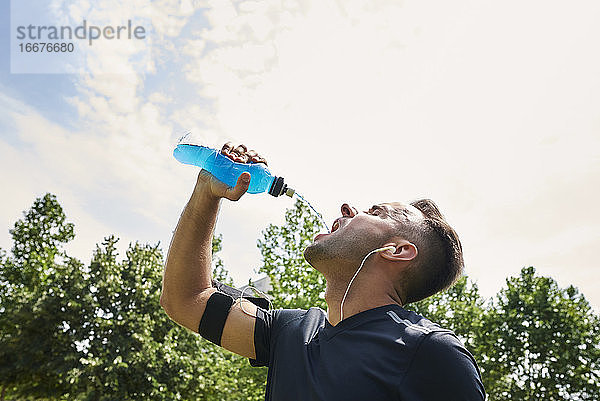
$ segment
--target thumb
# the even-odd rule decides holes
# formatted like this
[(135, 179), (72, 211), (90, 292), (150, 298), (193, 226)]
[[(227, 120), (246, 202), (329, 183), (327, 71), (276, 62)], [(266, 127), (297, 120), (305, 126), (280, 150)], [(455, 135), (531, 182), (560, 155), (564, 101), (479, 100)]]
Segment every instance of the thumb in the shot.
[(230, 200), (235, 201), (239, 200), (246, 192), (249, 187), (251, 176), (248, 172), (243, 172), (239, 177), (235, 186), (236, 187), (230, 187), (227, 189), (224, 197)]

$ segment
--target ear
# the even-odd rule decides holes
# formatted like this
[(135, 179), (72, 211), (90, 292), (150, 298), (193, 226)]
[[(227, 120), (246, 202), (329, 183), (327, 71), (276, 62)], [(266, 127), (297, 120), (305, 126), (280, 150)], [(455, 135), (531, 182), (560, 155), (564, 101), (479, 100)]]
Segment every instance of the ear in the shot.
[(418, 250), (416, 246), (412, 243), (408, 241), (404, 240), (400, 240), (395, 243), (388, 243), (383, 246), (394, 246), (396, 250), (395, 251), (387, 250), (379, 253), (385, 259), (392, 261), (410, 261), (414, 259), (418, 254)]

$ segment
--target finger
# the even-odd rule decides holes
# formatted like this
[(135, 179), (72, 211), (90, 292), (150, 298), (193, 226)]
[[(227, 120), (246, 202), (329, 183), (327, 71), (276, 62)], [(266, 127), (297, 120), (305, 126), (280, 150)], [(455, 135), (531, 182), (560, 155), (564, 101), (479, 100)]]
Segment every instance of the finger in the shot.
[(233, 148), (233, 146), (232, 142), (228, 142), (224, 144), (221, 150), (222, 153), (226, 153), (226, 154), (230, 153)]
[(243, 144), (239, 144), (235, 149), (235, 151), (241, 154), (245, 154), (247, 150), (247, 147)]
[(256, 151), (252, 150), (249, 150), (247, 153), (249, 161), (248, 159), (248, 161), (252, 163), (258, 163), (260, 158)]
[(231, 142), (226, 142), (228, 143), (224, 144), (221, 150), (221, 153), (226, 156), (233, 161), (240, 161), (239, 156), (240, 158), (240, 156), (239, 152), (235, 148), (234, 150), (233, 143)]
[(238, 179), (235, 187), (230, 187), (226, 190), (225, 197), (230, 200), (235, 201), (239, 200), (246, 192), (249, 186), (251, 177), (249, 173), (243, 172)]
[(240, 157), (238, 155), (232, 152), (230, 153), (224, 153), (222, 152), (224, 156), (225, 156), (232, 160), (232, 161), (236, 161), (236, 157)]
[(265, 158), (258, 156), (257, 158), (257, 162), (260, 163), (264, 163), (265, 165), (269, 165), (268, 164)]
[(232, 153), (233, 157), (232, 159), (237, 162), (243, 163), (247, 163), (248, 162), (248, 158), (247, 155), (244, 154)]

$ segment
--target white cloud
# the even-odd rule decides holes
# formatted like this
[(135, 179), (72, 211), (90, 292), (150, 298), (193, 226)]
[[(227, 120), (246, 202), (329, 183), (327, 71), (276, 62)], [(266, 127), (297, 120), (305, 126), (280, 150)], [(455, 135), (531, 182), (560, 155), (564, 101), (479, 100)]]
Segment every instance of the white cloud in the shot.
[[(597, 288), (569, 273), (573, 264), (581, 267), (590, 283), (599, 278), (589, 252), (577, 251), (579, 243), (598, 244), (591, 229), (578, 230), (582, 223), (595, 228), (600, 222), (598, 213), (589, 212), (600, 199), (600, 193), (590, 184), (600, 177), (598, 157), (600, 108), (590, 89), (600, 87), (600, 59), (593, 50), (598, 46), (597, 5), (589, 2), (573, 8), (558, 2), (510, 3), (437, 3), (435, 11), (421, 2), (367, 2), (301, 1), (297, 2), (244, 2), (236, 6), (229, 2), (213, 2), (207, 16), (214, 28), (202, 33), (210, 50), (189, 55), (188, 76), (214, 103), (215, 127), (267, 154), (272, 168), (315, 201), (330, 221), (334, 217), (342, 200), (355, 200), (362, 206), (384, 199), (411, 199), (421, 196), (431, 196), (461, 230), (471, 273), (489, 295), (499, 288), (507, 274), (513, 274), (531, 261), (537, 261), (542, 271), (553, 271), (562, 283), (572, 278), (598, 306)], [(584, 238), (565, 242), (562, 252), (572, 258), (552, 258), (556, 239), (578, 233)]]
[[(103, 2), (103, 7), (81, 3), (72, 10), (72, 19), (93, 15), (108, 20), (129, 15), (149, 19), (156, 33), (152, 38), (152, 59), (137, 65), (132, 59), (141, 50), (126, 44), (118, 48), (97, 46), (96, 60), (78, 82), (79, 94), (69, 100), (81, 118), (77, 132), (65, 130), (22, 105), (4, 113), (18, 126), (19, 138), (31, 147), (31, 175), (55, 182), (57, 190), (66, 194), (78, 216), (77, 226), (92, 227), (135, 239), (168, 238), (193, 186), (196, 170), (175, 164), (171, 157), (172, 131), (181, 127), (193, 130), (205, 143), (216, 146), (227, 139), (244, 142), (266, 156), (274, 173), (282, 176), (321, 210), (329, 222), (338, 215), (341, 201), (351, 201), (362, 209), (375, 202), (432, 197), (455, 226), (462, 238), (470, 274), (490, 296), (503, 284), (505, 277), (532, 263), (564, 285), (574, 282), (599, 309), (598, 274), (591, 250), (597, 246), (599, 192), (593, 184), (599, 179), (600, 105), (594, 94), (600, 86), (598, 47), (600, 7), (592, 1), (565, 6), (563, 2), (472, 2), (428, 4), (416, 1), (223, 1), (191, 2), (138, 0), (130, 2)], [(248, 196), (238, 203), (224, 202), (217, 230), (224, 232), (224, 260), (238, 282), (244, 282), (260, 261), (254, 242), (267, 223), (281, 221), (284, 208), (292, 202), (263, 196)], [(100, 198), (108, 209), (116, 202), (133, 215), (132, 220), (95, 209), (81, 199)], [(22, 209), (32, 201), (23, 202), (37, 186), (26, 180), (12, 203)], [(211, 26), (186, 31), (185, 23), (197, 20), (200, 7), (209, 7), (203, 14)], [(169, 62), (168, 81), (146, 90), (149, 83)], [(106, 64), (118, 65), (131, 74), (103, 75)], [(15, 151), (2, 144), (7, 160), (19, 159)], [(189, 88), (189, 94), (176, 93), (172, 82)], [(135, 227), (146, 220), (156, 231)]]
[[(124, 239), (122, 247), (132, 240), (155, 242), (161, 238), (164, 248), (170, 236), (170, 229), (179, 212), (173, 205), (182, 205), (181, 195), (176, 195), (178, 189), (184, 186), (184, 181), (170, 155), (172, 148), (170, 141), (172, 127), (167, 121), (163, 107), (169, 98), (167, 94), (155, 92), (146, 99), (143, 95), (144, 80), (133, 58), (140, 49), (131, 41), (95, 43), (88, 55), (91, 61), (75, 83), (78, 93), (67, 100), (78, 114), (79, 119), (74, 130), (69, 130), (45, 118), (34, 109), (6, 96), (2, 96), (4, 123), (15, 127), (16, 138), (27, 151), (22, 155), (7, 142), (1, 141), (4, 166), (20, 158), (21, 174), (5, 183), (7, 188), (15, 188), (12, 200), (3, 212), (8, 227), (16, 220), (15, 211), (27, 208), (35, 197), (49, 191), (57, 194), (69, 216), (75, 216), (77, 229), (84, 232), (76, 241), (76, 256), (83, 258), (90, 256), (95, 242), (101, 241), (103, 236), (114, 233)], [(172, 32), (170, 26), (180, 27), (184, 17), (190, 15), (189, 7), (179, 7), (180, 2), (162, 2), (151, 5), (149, 1), (123, 2), (112, 1), (93, 5), (78, 3), (69, 8), (71, 22), (79, 22), (83, 19), (99, 23), (156, 12), (157, 36)], [(120, 65), (127, 74), (105, 74), (107, 65)], [(164, 18), (159, 15), (171, 15), (174, 19)], [(56, 3), (55, 8), (60, 11), (61, 4)], [(2, 243), (9, 243), (6, 236)]]
[[(54, 193), (65, 210), (69, 221), (76, 221), (76, 239), (69, 247), (75, 256), (85, 260), (90, 257), (95, 243), (101, 241), (103, 236), (112, 233), (111, 229), (86, 209), (87, 196), (91, 191), (91, 185), (100, 175), (98, 159), (93, 152), (89, 152), (90, 140), (80, 136), (73, 147), (65, 147), (65, 141), (69, 133), (62, 128), (46, 120), (26, 105), (2, 95), (0, 101), (6, 117), (13, 118), (24, 145), (16, 147), (4, 141), (0, 141), (0, 159), (6, 174), (0, 175), (0, 183), (6, 194), (2, 203), (1, 224), (7, 229), (0, 234), (0, 246), (10, 250), (11, 243), (8, 231), (22, 215), (22, 211), (28, 209), (36, 197), (42, 196), (47, 192)], [(64, 149), (70, 149), (73, 153), (65, 152)], [(82, 163), (82, 158), (87, 159), (87, 163)]]

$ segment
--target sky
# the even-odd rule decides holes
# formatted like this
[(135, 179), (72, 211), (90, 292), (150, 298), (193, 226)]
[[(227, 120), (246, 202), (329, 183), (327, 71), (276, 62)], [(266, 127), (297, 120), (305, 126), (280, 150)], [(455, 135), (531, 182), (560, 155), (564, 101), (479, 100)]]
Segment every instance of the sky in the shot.
[[(12, 242), (8, 231), (37, 198), (48, 192), (55, 194), (76, 230), (76, 239), (67, 246), (67, 252), (88, 263), (97, 244), (112, 233), (119, 237), (121, 254), (130, 242), (160, 243), (165, 254), (174, 228), (194, 186), (198, 169), (178, 163), (171, 154), (179, 136), (188, 129), (201, 144), (218, 147), (227, 141), (246, 144), (268, 159), (270, 170), (311, 201), (331, 225), (344, 201), (364, 211), (375, 203), (432, 198), (462, 238), (467, 275), (477, 283), (484, 297), (491, 297), (524, 266), (534, 266), (539, 274), (553, 277), (562, 286), (575, 285), (600, 312), (600, 271), (595, 253), (600, 247), (600, 114), (600, 3), (593, 1), (460, 1), (314, 0), (238, 1), (149, 0), (115, 1), (20, 0), (0, 2), (0, 46), (4, 55), (0, 61), (0, 186), (4, 194), (0, 207), (0, 247), (9, 250)], [(81, 64), (75, 73), (48, 73), (49, 63), (29, 62), (39, 73), (19, 73), (11, 47), (18, 12), (24, 8), (33, 21), (58, 21), (75, 27), (83, 22), (119, 25), (131, 20), (148, 28), (145, 40), (98, 40), (93, 46), (81, 45)], [(293, 206), (293, 200), (260, 194), (222, 203), (216, 231), (223, 235), (222, 259), (238, 285), (256, 278), (261, 261), (256, 241), (268, 224), (282, 224), (285, 209)]]

